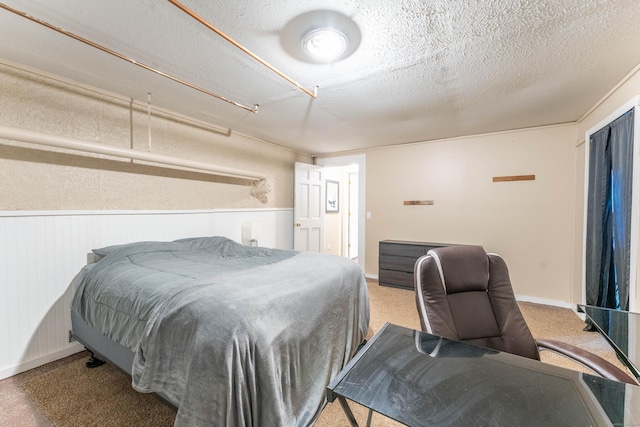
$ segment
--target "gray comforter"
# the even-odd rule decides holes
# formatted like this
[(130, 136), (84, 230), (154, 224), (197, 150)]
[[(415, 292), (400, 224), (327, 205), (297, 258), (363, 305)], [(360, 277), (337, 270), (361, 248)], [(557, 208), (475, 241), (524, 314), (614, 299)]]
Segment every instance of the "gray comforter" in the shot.
[(312, 424), (324, 405), (326, 385), (345, 365), (367, 333), (369, 318), (368, 293), (363, 273), (357, 264), (345, 258), (330, 255), (247, 247), (220, 236), (167, 242), (146, 242), (106, 248), (96, 252), (107, 256), (90, 268), (83, 269), (75, 280), (77, 288), (72, 307), (92, 328), (135, 352), (132, 374), (133, 387), (140, 392), (161, 392), (179, 405), (175, 426), (303, 426)]

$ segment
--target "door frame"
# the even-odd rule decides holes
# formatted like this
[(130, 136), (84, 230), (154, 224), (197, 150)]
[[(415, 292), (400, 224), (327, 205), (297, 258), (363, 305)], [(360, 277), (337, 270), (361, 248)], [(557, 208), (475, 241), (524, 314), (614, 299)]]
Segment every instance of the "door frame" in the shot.
[(640, 204), (640, 120), (638, 108), (640, 96), (635, 96), (597, 124), (585, 132), (585, 158), (583, 222), (582, 251), (582, 294), (581, 303), (586, 304), (586, 248), (589, 181), (590, 139), (591, 135), (595, 133), (615, 120), (631, 109), (635, 107), (634, 126), (633, 157), (632, 188), (632, 205), (630, 237), (630, 264), (629, 311), (638, 311), (640, 307), (637, 278), (638, 250), (640, 235), (638, 234), (639, 228), (640, 213), (638, 208)]
[(360, 154), (354, 155), (319, 158), (315, 161), (317, 165), (327, 167), (358, 165), (358, 259), (357, 261), (364, 272), (365, 270), (366, 249), (365, 245), (366, 239), (365, 232), (366, 228), (365, 224), (366, 216), (366, 199), (365, 195), (366, 191), (366, 154)]
[[(359, 229), (358, 231), (359, 218), (357, 214), (360, 206), (358, 200), (358, 186), (354, 186), (352, 183), (355, 177), (356, 184), (359, 184), (359, 172), (355, 172), (353, 169), (347, 168), (345, 172), (345, 178), (347, 194), (345, 198), (348, 212), (344, 219), (344, 227), (343, 250), (350, 259), (353, 259), (352, 252), (355, 246), (355, 256), (359, 258), (358, 245)], [(352, 216), (355, 204), (355, 209), (356, 215)], [(353, 231), (355, 231), (355, 236), (353, 236)]]

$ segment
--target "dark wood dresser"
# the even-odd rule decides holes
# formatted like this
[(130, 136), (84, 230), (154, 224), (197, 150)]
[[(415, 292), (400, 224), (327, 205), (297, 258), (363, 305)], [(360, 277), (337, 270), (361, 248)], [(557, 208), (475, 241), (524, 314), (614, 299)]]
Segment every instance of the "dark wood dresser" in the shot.
[(418, 258), (424, 255), (431, 249), (446, 246), (452, 246), (452, 244), (389, 240), (379, 241), (379, 285), (414, 290), (414, 277), (413, 279), (414, 265)]

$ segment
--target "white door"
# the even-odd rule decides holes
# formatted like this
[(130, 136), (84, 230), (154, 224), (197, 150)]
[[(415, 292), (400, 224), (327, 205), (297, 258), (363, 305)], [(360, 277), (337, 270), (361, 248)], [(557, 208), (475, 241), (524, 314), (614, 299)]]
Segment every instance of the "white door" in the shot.
[(314, 252), (323, 252), (324, 242), (324, 231), (323, 227), (325, 210), (324, 207), (324, 196), (325, 192), (323, 167), (319, 166), (295, 162), (294, 219), (294, 249), (298, 250)]

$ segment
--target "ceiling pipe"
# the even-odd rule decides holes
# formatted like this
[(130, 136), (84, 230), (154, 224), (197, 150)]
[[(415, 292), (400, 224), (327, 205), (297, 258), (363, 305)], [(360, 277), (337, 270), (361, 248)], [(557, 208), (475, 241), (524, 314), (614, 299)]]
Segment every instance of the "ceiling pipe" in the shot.
[(4, 126), (0, 126), (0, 138), (16, 141), (85, 152), (154, 163), (182, 170), (186, 169), (202, 173), (206, 173), (218, 176), (223, 176), (253, 181), (266, 180), (266, 175), (260, 173), (201, 162), (161, 155), (157, 154), (87, 142), (64, 137)]
[(223, 38), (230, 43), (273, 72), (293, 85), (313, 98), (317, 97), (318, 86), (314, 86), (313, 91), (310, 90), (304, 87), (277, 69), (255, 54), (214, 26), (194, 12), (176, 0), (167, 0), (171, 3), (196, 20)]
[(26, 13), (8, 6), (0, 2), (0, 8), (4, 9), (24, 18), (53, 30), (111, 55), (171, 80), (178, 83), (225, 102), (253, 113), (257, 113), (258, 105), (251, 107), (242, 104), (190, 83), (135, 60), (89, 40), (30, 15)]

